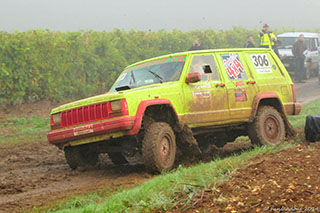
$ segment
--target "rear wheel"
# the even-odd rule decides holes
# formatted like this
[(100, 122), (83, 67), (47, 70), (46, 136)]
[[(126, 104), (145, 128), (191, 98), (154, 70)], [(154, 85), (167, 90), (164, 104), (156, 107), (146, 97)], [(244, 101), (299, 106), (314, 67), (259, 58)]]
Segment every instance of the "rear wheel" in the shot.
[(176, 144), (175, 135), (171, 127), (168, 123), (162, 122), (154, 122), (148, 126), (145, 132), (144, 138), (142, 142), (142, 151), (143, 161), (146, 168), (149, 172), (158, 173), (171, 170), (174, 166), (175, 159), (176, 153)]
[(97, 152), (90, 151), (87, 147), (82, 146), (78, 146), (70, 147), (72, 146), (68, 147), (65, 147), (64, 150), (66, 159), (68, 164), (71, 169), (75, 169), (79, 166), (95, 166), (98, 161), (99, 157)]
[(285, 138), (285, 125), (280, 113), (273, 107), (271, 106), (261, 106), (263, 107), (259, 107), (259, 109), (255, 119), (249, 126), (249, 130), (248, 131), (250, 140), (251, 139), (252, 144), (275, 146), (281, 143)]

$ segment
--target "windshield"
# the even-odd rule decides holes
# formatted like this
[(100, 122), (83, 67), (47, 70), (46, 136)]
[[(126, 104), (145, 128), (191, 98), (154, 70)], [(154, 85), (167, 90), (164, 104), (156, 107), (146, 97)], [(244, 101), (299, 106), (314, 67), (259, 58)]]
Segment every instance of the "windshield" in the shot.
[(165, 58), (137, 65), (129, 68), (124, 71), (120, 76), (114, 85), (109, 92), (113, 92), (133, 88), (141, 87), (141, 86), (173, 81), (178, 81), (180, 77), (185, 61), (186, 56), (184, 55), (182, 56), (177, 56), (169, 58)]
[[(292, 49), (293, 45), (298, 39), (298, 37), (278, 37), (278, 39), (281, 43), (281, 45), (277, 48), (280, 49)], [(310, 49), (310, 43), (311, 39), (309, 38), (305, 38), (304, 41), (305, 42), (308, 49)]]

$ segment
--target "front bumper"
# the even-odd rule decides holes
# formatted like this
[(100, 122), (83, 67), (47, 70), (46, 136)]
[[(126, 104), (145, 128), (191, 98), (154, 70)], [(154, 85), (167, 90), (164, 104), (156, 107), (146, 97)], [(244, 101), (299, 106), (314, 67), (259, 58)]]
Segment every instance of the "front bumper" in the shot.
[(124, 117), (110, 120), (95, 122), (97, 123), (88, 124), (76, 127), (66, 129), (62, 129), (49, 132), (47, 135), (48, 141), (52, 144), (56, 145), (63, 144), (67, 142), (79, 139), (98, 135), (116, 132), (119, 131), (125, 131), (129, 130), (133, 128), (136, 117), (134, 116), (130, 116), (132, 117)]

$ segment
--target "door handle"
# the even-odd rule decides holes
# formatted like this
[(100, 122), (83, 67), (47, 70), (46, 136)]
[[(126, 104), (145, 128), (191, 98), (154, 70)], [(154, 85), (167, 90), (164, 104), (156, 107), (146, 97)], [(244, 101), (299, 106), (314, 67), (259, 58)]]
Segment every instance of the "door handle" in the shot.
[(223, 83), (219, 83), (221, 84), (217, 84), (216, 87), (225, 87), (225, 84)]
[(252, 80), (253, 81), (248, 81), (247, 84), (256, 84), (256, 81)]

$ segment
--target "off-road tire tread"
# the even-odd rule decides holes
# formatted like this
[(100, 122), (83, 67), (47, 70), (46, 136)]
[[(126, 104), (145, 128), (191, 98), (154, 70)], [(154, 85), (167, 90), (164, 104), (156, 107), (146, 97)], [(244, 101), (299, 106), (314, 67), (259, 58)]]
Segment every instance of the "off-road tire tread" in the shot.
[(146, 128), (144, 138), (142, 142), (142, 152), (143, 160), (145, 167), (148, 172), (155, 173), (160, 173), (164, 170), (170, 170), (173, 168), (174, 164), (174, 160), (173, 159), (172, 165), (166, 168), (161, 168), (161, 166), (157, 161), (157, 157), (155, 153), (156, 151), (156, 146), (159, 141), (159, 135), (164, 131), (169, 131), (172, 138), (173, 144), (173, 149), (170, 153), (175, 155), (176, 154), (176, 150), (175, 135), (171, 127), (168, 123), (162, 122), (155, 122), (151, 124)]
[(65, 153), (65, 157), (70, 168), (74, 170), (75, 169), (79, 166), (94, 166), (97, 164), (99, 157), (98, 158), (98, 153), (92, 152), (90, 152), (88, 156), (83, 156), (83, 150), (84, 152), (85, 148), (79, 146), (76, 146), (72, 147), (65, 147), (64, 149)]
[(72, 170), (75, 170), (79, 165), (77, 154), (75, 154), (75, 150), (74, 147), (65, 147), (64, 150), (65, 156), (67, 163)]
[[(253, 122), (249, 124), (248, 130), (248, 134), (252, 144), (257, 145), (277, 145), (281, 143), (285, 138), (286, 132), (285, 124), (283, 119), (281, 115), (274, 107), (270, 106), (263, 106), (259, 107), (257, 114)], [(265, 141), (263, 136), (261, 132), (259, 130), (259, 126), (262, 121), (263, 123), (263, 114), (265, 113), (268, 112), (274, 114), (274, 116), (278, 118), (280, 124), (280, 128), (281, 134), (279, 142), (276, 144), (269, 144)]]

